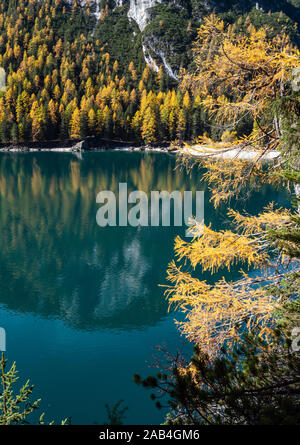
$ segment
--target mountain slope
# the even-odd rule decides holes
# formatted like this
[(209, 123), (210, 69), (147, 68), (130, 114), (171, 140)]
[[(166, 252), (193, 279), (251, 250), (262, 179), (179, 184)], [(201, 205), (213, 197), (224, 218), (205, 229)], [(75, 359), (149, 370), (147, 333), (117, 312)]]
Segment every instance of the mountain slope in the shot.
[[(151, 3), (143, 2), (133, 10), (131, 1), (87, 0), (3, 0), (0, 4), (0, 65), (1, 69), (0, 108), (0, 141), (5, 144), (15, 142), (76, 139), (96, 136), (149, 143), (174, 140), (190, 140), (206, 132), (216, 139), (221, 137), (204, 111), (197, 96), (191, 96), (188, 91), (183, 94), (178, 85), (177, 78), (181, 68), (192, 66), (192, 44), (203, 16), (217, 4), (208, 0), (204, 3), (194, 0), (161, 1), (150, 8)], [(284, 28), (295, 40), (298, 36), (294, 21), (282, 13), (266, 13), (254, 7), (248, 12), (239, 13), (227, 8), (227, 3), (232, 7), (233, 2), (227, 2), (217, 9), (227, 23), (235, 23), (237, 31), (243, 34), (248, 33), (249, 25), (273, 27), (275, 34)], [(238, 134), (246, 134), (252, 123), (240, 120)], [(6, 88), (3, 82), (6, 74)]]
[[(213, 0), (97, 0), (95, 1), (85, 1), (84, 4), (90, 4), (98, 18), (95, 34), (107, 43), (110, 53), (115, 53), (120, 61), (121, 54), (136, 54), (137, 44), (145, 60), (157, 73), (160, 65), (164, 66), (165, 72), (175, 81), (181, 67), (187, 67), (191, 60), (191, 45), (195, 38), (197, 29), (203, 17), (213, 11), (224, 16), (226, 20), (232, 23), (241, 15), (250, 13), (252, 23), (267, 23), (279, 29), (286, 25), (296, 41), (297, 37), (292, 25), (300, 20), (300, 0), (261, 0), (257, 2), (253, 0), (227, 0), (221, 1)], [(115, 51), (119, 44), (123, 51)], [(123, 52), (125, 41), (127, 45), (127, 51)]]

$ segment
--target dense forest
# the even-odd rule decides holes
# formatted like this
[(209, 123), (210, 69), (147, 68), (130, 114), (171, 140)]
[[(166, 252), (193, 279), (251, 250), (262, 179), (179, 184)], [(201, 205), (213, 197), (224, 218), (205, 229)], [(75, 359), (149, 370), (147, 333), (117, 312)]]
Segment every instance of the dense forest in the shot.
[[(0, 6), (0, 65), (6, 74), (6, 86), (0, 93), (0, 141), (4, 143), (34, 141), (80, 139), (95, 137), (141, 142), (152, 144), (156, 142), (192, 140), (199, 135), (207, 133), (214, 139), (220, 139), (222, 133), (203, 109), (199, 95), (181, 87), (177, 81), (169, 75), (163, 64), (157, 61), (155, 71), (146, 63), (142, 47), (142, 38), (135, 23), (121, 12), (128, 7), (112, 8), (108, 2), (101, 2), (101, 19), (97, 21), (93, 5), (88, 2), (57, 0), (4, 0)], [(149, 37), (153, 30), (161, 34), (163, 39), (171, 39), (177, 50), (172, 63), (183, 69), (192, 68), (191, 47), (196, 34), (197, 23), (189, 19), (189, 8), (181, 9), (179, 14), (171, 8), (161, 3), (150, 10), (153, 18), (144, 31)], [(295, 43), (299, 36), (296, 23), (283, 12), (265, 12), (253, 8), (250, 12), (240, 15), (231, 11), (219, 12), (225, 22), (243, 34), (251, 33), (251, 27), (264, 23), (269, 28), (269, 33), (274, 34), (284, 28)], [(248, 119), (242, 119), (236, 129), (239, 134), (248, 134), (253, 123)]]
[[(81, 153), (68, 154), (57, 161), (35, 154), (28, 156), (1, 155), (0, 200), (0, 219), (4, 239), (0, 268), (4, 292), (3, 302), (8, 309), (66, 320), (69, 327), (78, 329), (122, 326), (124, 319), (131, 330), (150, 320), (148, 309), (155, 309), (154, 322), (163, 315), (162, 296), (154, 297), (151, 290), (158, 280), (148, 263), (149, 258), (159, 265), (163, 248), (158, 234), (154, 244), (147, 231), (148, 246), (139, 238), (143, 225), (112, 239), (103, 247), (104, 231), (97, 239), (95, 191), (99, 189), (117, 192), (119, 179), (125, 178), (130, 188), (141, 190), (185, 190), (190, 184), (187, 178), (198, 170), (207, 201), (213, 205), (220, 227), (213, 220), (193, 222), (193, 239), (175, 235), (173, 259), (168, 264), (164, 287), (165, 303), (181, 314), (175, 322), (181, 333), (194, 347), (194, 355), (187, 359), (179, 350), (174, 355), (163, 347), (164, 363), (155, 359), (153, 369), (160, 372), (146, 377), (135, 373), (134, 382), (151, 390), (150, 396), (158, 408), (168, 408), (165, 424), (178, 426), (221, 424), (300, 424), (300, 347), (299, 343), (300, 285), (300, 75), (299, 29), (296, 22), (300, 0), (280, 0), (254, 5), (252, 1), (224, 1), (222, 8), (213, 0), (148, 1), (152, 6), (143, 20), (133, 20), (132, 1), (4, 0), (0, 7), (0, 142), (5, 144), (102, 138), (145, 144), (172, 142), (171, 147), (195, 140), (195, 145), (185, 144), (176, 157), (176, 166), (158, 170), (151, 155), (138, 153), (114, 162), (109, 158), (97, 163), (88, 155), (83, 163)], [(15, 363), (8, 371), (6, 357), (0, 357), (0, 424), (26, 423), (26, 418), (39, 407), (40, 400), (30, 401), (33, 387), (27, 382), (16, 396), (11, 388), (17, 380)], [(289, 206), (276, 190), (275, 199), (259, 211), (260, 200), (266, 193), (268, 201), (272, 199), (270, 191), (283, 186), (294, 199)], [(109, 412), (114, 417), (113, 424), (121, 423), (125, 411), (119, 408), (122, 400)], [(89, 283), (96, 275), (101, 285), (94, 290)], [(255, 190), (255, 195), (248, 214), (247, 199)], [(133, 306), (143, 315), (136, 317), (128, 314)], [(83, 356), (84, 365), (90, 361), (88, 354)], [(104, 273), (106, 265), (113, 279)], [(97, 384), (102, 382), (97, 368)]]

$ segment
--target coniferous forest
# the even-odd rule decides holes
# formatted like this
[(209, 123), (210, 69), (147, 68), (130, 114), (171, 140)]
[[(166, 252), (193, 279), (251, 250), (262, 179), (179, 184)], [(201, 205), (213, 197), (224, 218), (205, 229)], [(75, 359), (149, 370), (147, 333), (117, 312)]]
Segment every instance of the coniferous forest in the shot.
[[(142, 39), (120, 8), (110, 9), (109, 2), (103, 3), (101, 17), (98, 23), (88, 2), (57, 0), (4, 0), (0, 6), (0, 66), (4, 69), (6, 77), (6, 89), (0, 93), (0, 139), (2, 143), (34, 141), (79, 139), (97, 137), (150, 144), (157, 142), (193, 140), (197, 135), (207, 133), (217, 140), (223, 135), (203, 108), (199, 95), (190, 94), (189, 90), (180, 88), (178, 81), (169, 76), (162, 63), (157, 62), (155, 71), (146, 63), (142, 49)], [(182, 44), (178, 51), (182, 56), (174, 54), (174, 62), (178, 69), (187, 69), (193, 66), (192, 55), (192, 43), (196, 35), (196, 24), (184, 13), (173, 12), (172, 22), (169, 16), (173, 11), (159, 4), (152, 13), (154, 17), (145, 32), (150, 35), (158, 22), (162, 24), (162, 39), (175, 38), (176, 32), (184, 30), (184, 35), (176, 37)], [(231, 12), (223, 13), (225, 23), (246, 34), (251, 32), (251, 28), (265, 21), (269, 24), (271, 35), (284, 27), (295, 42), (298, 38), (297, 24), (283, 12), (265, 13), (254, 9), (241, 15)], [(242, 119), (236, 129), (239, 134), (250, 132), (252, 120)], [(169, 34), (163, 33), (163, 25), (169, 24)]]
[[(0, 425), (59, 423), (94, 425), (102, 422), (94, 438), (132, 440), (130, 429), (121, 436), (106, 425), (164, 425), (160, 439), (203, 439), (194, 425), (300, 425), (300, 65), (299, 0), (222, 0), (1, 0), (0, 7), (0, 352)], [(29, 380), (20, 385), (25, 375), (31, 378), (42, 397), (38, 399)], [(21, 382), (14, 359), (20, 364)]]

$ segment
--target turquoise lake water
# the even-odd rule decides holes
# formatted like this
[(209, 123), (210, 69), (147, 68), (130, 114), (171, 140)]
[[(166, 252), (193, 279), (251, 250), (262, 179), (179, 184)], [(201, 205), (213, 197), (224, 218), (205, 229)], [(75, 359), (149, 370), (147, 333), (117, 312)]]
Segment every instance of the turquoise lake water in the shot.
[[(158, 153), (108, 152), (83, 153), (82, 160), (70, 153), (32, 153), (0, 154), (0, 327), (5, 328), (7, 337), (7, 359), (17, 362), (17, 367), (23, 380), (30, 378), (35, 385), (34, 395), (43, 399), (42, 406), (46, 420), (58, 422), (69, 416), (73, 424), (89, 424), (107, 421), (105, 403), (112, 405), (122, 398), (128, 409), (125, 424), (158, 424), (163, 422), (165, 413), (156, 409), (147, 391), (133, 383), (133, 374), (138, 373), (145, 377), (153, 372), (154, 357), (164, 360), (156, 346), (164, 346), (172, 352), (179, 350), (189, 357), (192, 346), (181, 336), (174, 323), (174, 318), (183, 319), (177, 312), (170, 312), (160, 284), (166, 284), (165, 278), (167, 266), (173, 255), (173, 243), (176, 235), (184, 236), (185, 227), (99, 227), (96, 222), (97, 205), (96, 196), (102, 190), (117, 191), (119, 182), (128, 182), (128, 190), (157, 191), (205, 190), (205, 223), (220, 229), (228, 227), (227, 205), (215, 210), (209, 200), (210, 195), (204, 184), (200, 183), (202, 172), (196, 169), (190, 177), (176, 167), (175, 156)], [(258, 214), (271, 200), (285, 206), (288, 197), (284, 191), (265, 187), (241, 202), (231, 202), (231, 207)], [(237, 270), (231, 270), (231, 278), (237, 277)], [(217, 279), (206, 274), (204, 279)]]

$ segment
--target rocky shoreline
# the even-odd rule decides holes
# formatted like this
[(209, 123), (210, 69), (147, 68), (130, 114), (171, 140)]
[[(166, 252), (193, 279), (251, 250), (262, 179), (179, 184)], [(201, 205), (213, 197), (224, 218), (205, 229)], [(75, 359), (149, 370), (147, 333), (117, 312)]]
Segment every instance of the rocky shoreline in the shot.
[(267, 162), (274, 161), (280, 157), (280, 152), (272, 150), (264, 154), (260, 152), (253, 150), (239, 149), (231, 148), (217, 149), (206, 146), (196, 145), (191, 145), (193, 146), (183, 148), (183, 152), (194, 157), (208, 157), (227, 160), (234, 159), (236, 160), (251, 161), (258, 159), (262, 162)]
[(0, 146), (0, 152), (7, 152), (11, 153), (19, 152), (23, 153), (28, 152), (70, 152), (77, 153), (91, 151), (104, 151), (111, 150), (133, 152), (162, 152), (167, 153), (176, 152), (176, 150), (170, 150), (168, 146), (137, 146), (115, 141), (111, 143), (108, 142), (90, 145), (84, 141), (80, 141), (72, 145), (69, 143), (33, 143), (26, 145), (16, 144), (4, 145)]
[[(38, 152), (60, 152), (77, 154), (94, 151), (106, 151), (111, 150), (115, 151), (136, 152), (151, 152), (175, 154), (180, 152), (179, 150), (172, 148), (167, 144), (160, 146), (152, 146), (148, 145), (142, 146), (132, 145), (128, 143), (116, 141), (99, 141), (98, 143), (85, 141), (80, 141), (72, 145), (72, 141), (64, 142), (32, 143), (27, 145), (13, 144), (5, 146), (4, 144), (0, 145), (0, 152), (15, 153)], [(235, 159), (251, 161), (257, 158), (258, 152), (252, 151), (229, 149), (219, 150), (204, 146), (194, 145), (183, 147), (182, 152), (193, 157), (207, 157), (227, 159)], [(276, 151), (272, 151), (260, 157), (262, 162), (275, 161), (281, 154)]]

